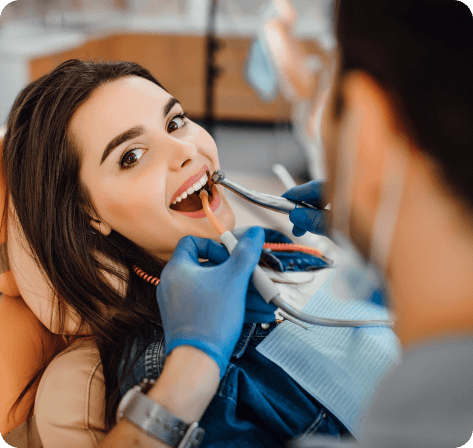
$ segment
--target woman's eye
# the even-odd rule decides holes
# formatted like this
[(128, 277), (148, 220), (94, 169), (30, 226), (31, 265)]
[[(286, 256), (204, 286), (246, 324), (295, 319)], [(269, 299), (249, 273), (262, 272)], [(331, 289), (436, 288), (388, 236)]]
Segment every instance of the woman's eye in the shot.
[(168, 132), (172, 132), (184, 126), (185, 124), (184, 118), (185, 119), (186, 118), (186, 114), (184, 113), (182, 114), (177, 115), (169, 122), (168, 127)]
[(144, 152), (144, 150), (139, 148), (135, 148), (125, 153), (120, 162), (120, 167), (125, 169), (133, 167), (139, 159), (140, 159)]

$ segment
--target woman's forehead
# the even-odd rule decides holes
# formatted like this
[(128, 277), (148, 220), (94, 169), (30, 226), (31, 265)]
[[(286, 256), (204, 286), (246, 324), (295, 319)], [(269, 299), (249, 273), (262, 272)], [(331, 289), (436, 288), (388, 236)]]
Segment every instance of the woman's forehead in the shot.
[(163, 108), (172, 96), (159, 86), (146, 79), (135, 76), (128, 76), (107, 83), (97, 88), (87, 100), (77, 109), (72, 118), (69, 126), (72, 134), (81, 147), (99, 144), (104, 145), (113, 137), (131, 127), (137, 125), (144, 125), (143, 120), (155, 120), (162, 115)]
[(78, 110), (83, 109), (87, 109), (87, 113), (94, 113), (95, 109), (99, 114), (102, 110), (110, 112), (118, 112), (117, 107), (126, 108), (128, 113), (141, 110), (146, 103), (151, 107), (158, 107), (168, 101), (172, 96), (155, 83), (143, 78), (135, 76), (127, 76), (104, 84), (96, 89), (89, 98)]

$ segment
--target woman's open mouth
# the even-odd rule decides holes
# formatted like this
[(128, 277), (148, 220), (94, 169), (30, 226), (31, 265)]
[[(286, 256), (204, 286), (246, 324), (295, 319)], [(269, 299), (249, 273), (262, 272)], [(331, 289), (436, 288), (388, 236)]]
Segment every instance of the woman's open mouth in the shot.
[(211, 182), (209, 171), (206, 171), (202, 178), (175, 199), (170, 206), (172, 210), (177, 211), (187, 216), (194, 218), (203, 218), (206, 216), (203, 210), (202, 202), (199, 195), (202, 188), (208, 192), (209, 197), (209, 201), (212, 211), (216, 210), (220, 204), (220, 197), (218, 194), (216, 186)]

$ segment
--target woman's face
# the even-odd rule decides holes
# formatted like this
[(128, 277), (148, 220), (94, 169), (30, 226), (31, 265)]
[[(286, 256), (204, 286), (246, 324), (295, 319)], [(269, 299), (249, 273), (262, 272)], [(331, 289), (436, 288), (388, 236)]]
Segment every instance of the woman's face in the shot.
[[(180, 103), (160, 87), (145, 79), (135, 76), (128, 76), (108, 83), (97, 89), (91, 96), (75, 113), (70, 123), (70, 133), (79, 149), (82, 161), (80, 177), (90, 193), (97, 214), (96, 219), (101, 222), (100, 229), (106, 235), (111, 228), (161, 258), (169, 259), (179, 240), (186, 235), (219, 239), (218, 235), (203, 212), (198, 194), (188, 189), (201, 179), (205, 181), (219, 166), (216, 144), (211, 136), (202, 128), (184, 116)], [(210, 201), (212, 210), (227, 230), (232, 230), (235, 223), (234, 214), (225, 197), (222, 187), (213, 185)]]

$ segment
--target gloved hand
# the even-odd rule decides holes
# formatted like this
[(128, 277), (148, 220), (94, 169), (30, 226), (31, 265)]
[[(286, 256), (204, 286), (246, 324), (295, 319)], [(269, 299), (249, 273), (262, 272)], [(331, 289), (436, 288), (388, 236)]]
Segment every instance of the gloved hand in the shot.
[[(161, 279), (157, 289), (157, 298), (160, 309), (164, 330), (166, 355), (179, 345), (191, 345), (205, 352), (216, 361), (220, 368), (221, 378), (224, 374), (229, 360), (242, 330), (245, 312), (245, 300), (251, 275), (259, 260), (264, 240), (264, 233), (261, 228), (252, 227), (241, 238), (230, 256), (225, 247), (212, 240), (188, 236), (180, 240), (173, 255), (161, 274)], [(201, 266), (198, 258), (207, 259), (216, 266)]]
[(324, 235), (328, 235), (328, 223), (329, 215), (328, 211), (323, 210), (327, 204), (325, 200), (325, 181), (314, 180), (299, 186), (293, 187), (281, 196), (285, 198), (307, 203), (317, 207), (321, 210), (311, 210), (304, 208), (296, 208), (290, 212), (289, 217), (290, 221), (295, 225), (292, 231), (295, 236), (299, 237), (303, 235), (308, 231), (312, 233)]

